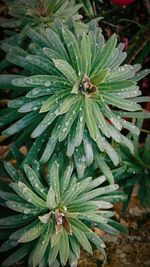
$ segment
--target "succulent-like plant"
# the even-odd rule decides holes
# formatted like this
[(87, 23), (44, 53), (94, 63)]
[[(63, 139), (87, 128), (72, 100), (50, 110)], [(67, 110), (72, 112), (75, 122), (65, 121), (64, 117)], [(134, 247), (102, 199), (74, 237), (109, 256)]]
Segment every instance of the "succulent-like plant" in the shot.
[[(125, 146), (119, 145), (118, 149), (118, 153), (120, 153), (122, 159), (121, 166), (122, 170), (121, 175), (118, 173), (117, 168), (114, 172), (115, 181), (121, 185), (122, 185), (124, 191), (127, 196), (128, 196), (126, 200), (123, 205), (123, 212), (125, 212), (128, 206), (134, 188), (135, 188), (136, 185), (138, 189), (138, 191), (137, 195), (141, 205), (144, 206), (150, 206), (150, 168), (149, 164), (150, 160), (150, 135), (148, 134), (143, 145), (140, 145), (140, 142), (139, 137), (133, 135), (132, 140), (133, 138), (133, 143), (135, 150), (135, 151), (134, 155), (131, 155), (129, 151)], [(143, 123), (143, 119), (138, 119), (136, 123), (137, 124), (139, 128), (141, 128)]]
[(91, 254), (93, 248), (99, 249), (103, 252), (105, 245), (102, 239), (95, 234), (91, 229), (92, 225), (97, 227), (111, 234), (117, 234), (120, 230), (126, 232), (125, 228), (110, 218), (114, 215), (114, 211), (108, 211), (112, 206), (112, 202), (124, 199), (124, 196), (117, 192), (118, 185), (112, 185), (100, 186), (107, 179), (103, 176), (93, 179), (89, 176), (83, 180), (78, 180), (75, 174), (72, 161), (65, 165), (62, 155), (59, 154), (57, 160), (54, 156), (49, 164), (47, 174), (41, 173), (39, 163), (35, 161), (32, 168), (28, 165), (24, 165), (25, 175), (16, 169), (9, 163), (5, 163), (5, 167), (13, 181), (7, 186), (2, 185), (3, 189), (0, 193), (3, 205), (14, 211), (11, 216), (8, 210), (9, 216), (0, 218), (1, 239), (6, 241), (0, 246), (0, 252), (5, 252), (12, 249), (16, 250), (3, 262), (1, 266), (11, 266), (24, 257), (28, 257), (28, 266), (36, 267), (37, 266), (64, 266), (68, 261), (71, 266), (76, 266), (77, 261), (80, 256), (80, 246)]
[[(1, 75), (1, 82), (2, 88), (7, 86), (22, 93), (21, 97), (8, 102), (8, 107), (5, 114), (1, 117), (1, 126), (11, 123), (11, 126), (3, 131), (3, 135), (9, 136), (15, 134), (15, 142), (18, 147), (24, 143), (31, 136), (35, 140), (26, 158), (26, 162), (29, 162), (33, 155), (36, 156), (40, 150), (41, 156), (40, 162), (44, 163), (48, 161), (56, 148), (57, 144), (64, 145), (66, 154), (70, 157), (76, 152), (76, 157), (80, 162), (84, 161), (85, 166), (90, 165), (95, 157), (98, 164), (108, 179), (113, 183), (113, 178), (99, 151), (106, 153), (116, 166), (119, 162), (119, 157), (110, 142), (111, 138), (116, 142), (124, 144), (129, 148), (132, 154), (134, 149), (132, 142), (120, 132), (124, 128), (135, 134), (139, 135), (139, 129), (133, 124), (125, 120), (124, 117), (141, 116), (149, 116), (149, 113), (143, 112), (141, 107), (137, 102), (141, 102), (142, 98), (138, 97), (141, 93), (137, 84), (137, 81), (147, 74), (150, 70), (144, 70), (139, 73), (140, 65), (124, 65), (120, 66), (126, 57), (126, 52), (122, 52), (123, 48), (123, 44), (119, 44), (116, 48), (117, 40), (115, 33), (105, 44), (104, 38), (101, 31), (96, 32), (96, 26), (92, 24), (91, 30), (82, 37), (76, 36), (63, 26), (57, 20), (56, 25), (57, 34), (51, 28), (44, 30), (40, 29), (36, 31), (32, 29), (28, 29), (28, 35), (32, 41), (27, 51), (20, 48), (9, 47), (9, 52), (7, 56), (7, 60), (25, 69), (24, 73), (26, 77), (15, 76), (11, 75)], [(78, 155), (83, 154), (83, 149), (85, 156), (83, 157)]]
[(48, 27), (47, 26), (51, 27), (53, 24), (55, 19), (58, 18), (64, 22), (70, 17), (74, 17), (75, 20), (79, 20), (82, 16), (78, 14), (78, 10), (82, 7), (82, 4), (78, 4), (77, 6), (74, 0), (69, 1), (63, 0), (35, 0), (31, 1), (27, 0), (18, 0), (14, 1), (10, 0), (5, 0), (6, 5), (8, 8), (8, 14), (13, 18), (5, 19), (1, 19), (1, 26), (5, 28), (19, 28), (24, 31), (24, 30), (26, 26), (35, 27), (39, 25), (44, 25), (44, 27)]

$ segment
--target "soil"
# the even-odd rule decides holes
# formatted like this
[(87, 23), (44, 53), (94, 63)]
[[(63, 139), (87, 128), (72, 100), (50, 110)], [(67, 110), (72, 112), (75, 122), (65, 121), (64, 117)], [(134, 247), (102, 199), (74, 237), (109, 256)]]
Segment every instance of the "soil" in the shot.
[[(121, 215), (120, 209), (121, 205), (115, 205), (116, 215), (118, 221), (123, 224), (128, 228), (128, 234), (125, 234), (117, 236), (111, 236), (104, 233), (98, 230), (97, 232), (103, 239), (106, 245), (107, 265), (106, 263), (105, 267), (150, 267), (150, 208), (142, 208), (139, 204), (136, 196), (133, 196), (130, 205), (126, 214), (123, 218)], [(94, 257), (92, 258), (84, 254), (80, 259), (78, 267), (97, 267), (103, 266), (99, 263), (94, 262)], [(95, 255), (100, 261), (104, 257), (98, 252), (96, 250)]]

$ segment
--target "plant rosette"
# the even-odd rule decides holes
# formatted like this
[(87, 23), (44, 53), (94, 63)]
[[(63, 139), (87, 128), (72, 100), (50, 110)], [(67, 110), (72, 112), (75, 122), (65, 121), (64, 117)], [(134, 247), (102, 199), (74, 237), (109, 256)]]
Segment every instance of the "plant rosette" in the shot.
[[(117, 38), (115, 33), (106, 43), (100, 29), (96, 30), (96, 23), (91, 22), (89, 33), (84, 33), (82, 37), (75, 32), (74, 34), (61, 24), (60, 21), (55, 21), (56, 32), (49, 28), (45, 30), (40, 28), (36, 30), (28, 28), (28, 35), (31, 39), (31, 43), (26, 51), (18, 47), (4, 46), (8, 53), (7, 60), (12, 63), (23, 68), (22, 75), (0, 75), (0, 84), (2, 89), (7, 87), (15, 92), (21, 92), (22, 96), (8, 102), (8, 108), (4, 110), (1, 119), (1, 126), (12, 124), (2, 132), (4, 136), (14, 136), (14, 143), (18, 148), (25, 144), (31, 136), (33, 143), (29, 150), (23, 163), (30, 163), (33, 156), (39, 159), (41, 163), (46, 163), (57, 148), (57, 145), (63, 144), (65, 154), (69, 157), (74, 156), (77, 164), (88, 166), (95, 160), (106, 177), (113, 183), (113, 178), (109, 169), (100, 153), (107, 154), (115, 166), (119, 164), (119, 157), (110, 141), (125, 144), (133, 154), (134, 152), (132, 141), (122, 134), (122, 129), (124, 128), (139, 136), (139, 129), (133, 124), (123, 118), (142, 117), (150, 117), (150, 113), (143, 111), (139, 103), (146, 100), (140, 97), (141, 93), (137, 84), (139, 80), (149, 73), (149, 70), (145, 70), (139, 71), (141, 67), (139, 64), (132, 65), (121, 65), (126, 57), (126, 52), (123, 52), (124, 45), (121, 43), (117, 45)], [(85, 172), (79, 177), (82, 178)]]
[(92, 254), (93, 249), (97, 249), (101, 251), (105, 257), (105, 245), (102, 239), (91, 230), (91, 225), (95, 226), (108, 233), (117, 235), (120, 231), (126, 233), (126, 228), (110, 218), (115, 214), (107, 209), (113, 208), (112, 203), (116, 201), (120, 201), (124, 199), (123, 195), (116, 191), (119, 185), (111, 185), (101, 186), (106, 179), (103, 175), (94, 179), (88, 177), (83, 180), (78, 180), (74, 172), (74, 168), (71, 161), (68, 165), (62, 164), (63, 157), (60, 154), (57, 159), (54, 159), (49, 162), (47, 175), (41, 172), (39, 164), (35, 161), (32, 168), (28, 165), (24, 165), (24, 170), (26, 175), (17, 170), (9, 163), (5, 163), (5, 167), (13, 181), (8, 185), (1, 183), (3, 189), (0, 193), (1, 199), (1, 205), (5, 206), (14, 211), (11, 216), (8, 210), (8, 218), (5, 211), (5, 217), (0, 217), (0, 236), (3, 242), (0, 248), (0, 252), (14, 251), (3, 261), (1, 266), (6, 267), (11, 266), (24, 258), (28, 260), (28, 266), (36, 267), (37, 266), (63, 266), (68, 263), (72, 266), (77, 266), (77, 262), (80, 256), (80, 246), (89, 253)]

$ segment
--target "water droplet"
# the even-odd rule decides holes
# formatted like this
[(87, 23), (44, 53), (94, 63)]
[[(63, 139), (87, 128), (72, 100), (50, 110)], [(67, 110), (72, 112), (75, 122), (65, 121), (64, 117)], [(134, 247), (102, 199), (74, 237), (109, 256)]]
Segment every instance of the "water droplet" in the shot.
[(47, 81), (43, 84), (47, 87), (49, 87), (51, 85), (51, 81)]

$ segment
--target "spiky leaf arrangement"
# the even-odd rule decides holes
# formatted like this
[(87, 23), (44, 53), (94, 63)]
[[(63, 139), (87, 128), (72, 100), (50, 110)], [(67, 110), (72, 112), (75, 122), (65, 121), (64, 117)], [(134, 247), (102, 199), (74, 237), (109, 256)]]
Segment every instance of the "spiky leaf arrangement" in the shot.
[[(11, 122), (11, 126), (2, 132), (4, 135), (8, 136), (20, 133), (19, 137), (16, 141), (17, 146), (22, 144), (30, 136), (36, 140), (26, 158), (27, 162), (30, 154), (35, 156), (39, 151), (42, 152), (40, 161), (44, 163), (48, 161), (59, 142), (66, 146), (66, 153), (70, 158), (73, 154), (77, 159), (82, 157), (77, 156), (84, 153), (84, 157), (83, 162), (85, 166), (90, 165), (95, 157), (99, 166), (111, 182), (113, 182), (112, 176), (103, 158), (99, 155), (99, 151), (107, 153), (115, 166), (119, 163), (119, 157), (109, 141), (111, 137), (115, 142), (125, 144), (133, 154), (133, 146), (131, 141), (120, 132), (124, 128), (138, 135), (140, 130), (131, 123), (126, 121), (123, 117), (142, 116), (149, 116), (149, 113), (142, 112), (142, 107), (136, 102), (141, 102), (142, 98), (138, 97), (141, 93), (137, 84), (138, 80), (147, 74), (149, 70), (139, 71), (141, 65), (126, 65), (120, 66), (127, 54), (123, 51), (123, 44), (119, 44), (116, 48), (117, 40), (115, 33), (106, 43), (101, 31), (96, 32), (96, 27), (93, 26), (89, 32), (84, 34), (82, 38), (76, 36), (67, 29), (56, 22), (57, 33), (50, 29), (36, 31), (32, 29), (28, 29), (28, 36), (33, 40), (27, 51), (19, 48), (10, 48), (7, 58), (9, 61), (25, 69), (26, 77), (19, 77), (14, 79), (13, 75), (1, 75), (2, 86), (10, 83), (10, 88), (22, 91), (25, 96), (13, 100), (8, 103), (8, 108), (5, 115), (1, 119), (1, 126), (6, 125)], [(44, 149), (40, 150), (43, 143)]]
[[(118, 146), (118, 154), (119, 152), (122, 158), (121, 167), (123, 171), (122, 171), (120, 175), (117, 170), (114, 171), (114, 175), (115, 179), (116, 182), (122, 185), (125, 193), (128, 197), (123, 206), (123, 211), (125, 212), (127, 208), (131, 198), (133, 190), (135, 186), (138, 186), (138, 197), (141, 205), (144, 206), (150, 206), (150, 168), (149, 164), (150, 160), (150, 135), (148, 134), (145, 140), (145, 141), (144, 145), (138, 146), (140, 142), (139, 137), (138, 137), (134, 135), (131, 137), (133, 139), (133, 143), (135, 150), (135, 154), (133, 155), (130, 154), (129, 150), (125, 147), (121, 145)], [(142, 128), (143, 123), (143, 119), (138, 119), (136, 123), (136, 125), (140, 128)]]
[(125, 198), (116, 191), (119, 185), (110, 185), (104, 186), (100, 185), (107, 179), (103, 176), (93, 179), (89, 176), (83, 180), (78, 180), (74, 172), (73, 163), (71, 162), (67, 165), (63, 163), (63, 158), (60, 154), (56, 160), (54, 157), (48, 166), (48, 172), (46, 176), (40, 173), (40, 167), (38, 162), (34, 162), (32, 169), (29, 165), (24, 165), (24, 170), (26, 175), (17, 170), (9, 163), (5, 163), (5, 168), (12, 178), (13, 182), (10, 183), (11, 191), (8, 186), (0, 194), (4, 205), (14, 211), (14, 214), (0, 219), (0, 227), (3, 232), (2, 240), (8, 239), (0, 246), (0, 251), (3, 252), (16, 248), (15, 252), (8, 257), (2, 264), (2, 266), (11, 266), (19, 260), (28, 255), (28, 266), (36, 267), (40, 264), (45, 264), (39, 266), (56, 266), (65, 265), (69, 260), (69, 263), (76, 262), (80, 256), (80, 246), (89, 253), (92, 253), (92, 248), (95, 247), (103, 252), (105, 245), (101, 238), (96, 235), (89, 227), (94, 223), (99, 228), (111, 234), (117, 234), (120, 230), (125, 231), (127, 230), (109, 217), (115, 215), (113, 211), (106, 210), (112, 207), (112, 202)]
[(58, 18), (64, 21), (68, 19), (71, 15), (75, 20), (79, 20), (82, 16), (78, 14), (78, 10), (81, 8), (82, 4), (78, 4), (77, 6), (74, 0), (69, 1), (63, 0), (32, 0), (34, 1), (26, 0), (19, 0), (13, 1), (9, 0), (5, 0), (5, 2), (9, 10), (8, 13), (13, 18), (5, 19), (1, 20), (1, 26), (7, 28), (17, 28), (24, 29), (25, 26), (30, 26), (34, 27), (43, 24), (45, 28), (47, 26), (52, 26), (53, 23), (56, 18)]

